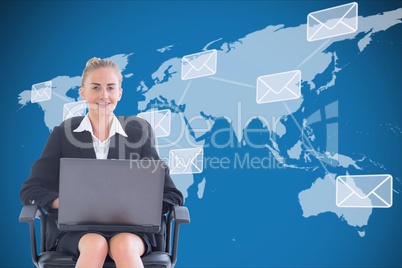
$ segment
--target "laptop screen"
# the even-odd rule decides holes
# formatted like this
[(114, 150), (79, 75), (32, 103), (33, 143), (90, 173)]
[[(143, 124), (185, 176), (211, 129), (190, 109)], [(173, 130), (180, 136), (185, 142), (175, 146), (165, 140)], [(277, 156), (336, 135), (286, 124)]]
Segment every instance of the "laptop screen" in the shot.
[(158, 232), (161, 222), (165, 169), (164, 162), (159, 160), (122, 160), (67, 158), (61, 158), (60, 163), (59, 214), (58, 225), (61, 230), (129, 231)]

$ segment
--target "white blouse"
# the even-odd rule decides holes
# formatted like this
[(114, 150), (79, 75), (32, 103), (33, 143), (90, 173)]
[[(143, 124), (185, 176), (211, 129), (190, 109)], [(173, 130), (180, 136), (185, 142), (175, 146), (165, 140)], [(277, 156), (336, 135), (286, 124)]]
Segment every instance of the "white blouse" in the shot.
[(80, 124), (73, 132), (79, 132), (88, 131), (92, 134), (93, 145), (97, 159), (107, 159), (108, 154), (110, 145), (110, 139), (117, 133), (127, 138), (127, 134), (125, 132), (116, 116), (114, 114), (113, 117), (112, 124), (110, 129), (108, 138), (105, 141), (101, 142), (98, 138), (94, 136), (93, 129), (87, 113), (87, 115), (84, 118)]

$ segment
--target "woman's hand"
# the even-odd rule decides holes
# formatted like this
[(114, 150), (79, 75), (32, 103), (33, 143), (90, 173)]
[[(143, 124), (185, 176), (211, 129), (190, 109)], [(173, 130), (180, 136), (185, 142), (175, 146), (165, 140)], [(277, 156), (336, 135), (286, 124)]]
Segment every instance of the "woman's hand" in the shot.
[(58, 209), (59, 205), (59, 198), (56, 198), (51, 205), (51, 208), (54, 209)]

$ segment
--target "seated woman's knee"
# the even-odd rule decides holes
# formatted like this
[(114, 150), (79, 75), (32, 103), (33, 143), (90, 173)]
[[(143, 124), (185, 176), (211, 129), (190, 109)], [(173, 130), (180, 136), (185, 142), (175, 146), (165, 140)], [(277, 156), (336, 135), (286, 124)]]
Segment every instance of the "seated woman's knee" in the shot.
[(90, 234), (86, 234), (80, 239), (78, 247), (81, 254), (84, 252), (91, 252), (91, 254), (98, 254), (102, 256), (106, 255), (108, 251), (108, 245), (107, 241), (102, 235), (94, 233), (88, 233)]
[(112, 257), (117, 255), (122, 256), (127, 256), (135, 254), (140, 256), (144, 254), (145, 248), (145, 246), (143, 240), (138, 236), (134, 234), (128, 233), (122, 233), (115, 235), (110, 241), (110, 253)]

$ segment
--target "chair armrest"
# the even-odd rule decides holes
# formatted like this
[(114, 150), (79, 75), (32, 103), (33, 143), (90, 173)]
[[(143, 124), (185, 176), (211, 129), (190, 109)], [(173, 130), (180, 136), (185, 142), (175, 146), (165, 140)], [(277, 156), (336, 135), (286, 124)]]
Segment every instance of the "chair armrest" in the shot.
[(31, 255), (33, 263), (38, 267), (38, 255), (36, 243), (36, 234), (35, 219), (41, 219), (41, 251), (44, 252), (45, 240), (45, 216), (43, 210), (39, 206), (35, 205), (27, 205), (22, 208), (19, 218), (19, 222), (24, 222), (28, 223), (29, 227), (30, 239)]
[[(189, 212), (187, 207), (181, 206), (173, 206), (169, 214), (167, 228), (167, 236), (168, 240), (167, 247), (167, 252), (172, 255), (171, 256), (171, 267), (173, 268), (177, 261), (178, 247), (179, 229), (181, 224), (189, 224), (190, 222), (190, 217)], [(172, 230), (172, 224), (174, 221), (174, 228), (172, 245), (171, 246)]]
[(41, 215), (39, 214), (43, 214), (43, 213), (39, 207), (40, 206), (34, 205), (27, 205), (22, 208), (19, 218), (19, 222), (28, 222), (28, 223), (35, 220), (35, 218), (39, 218), (42, 219)]
[(173, 206), (172, 209), (171, 214), (170, 214), (177, 224), (189, 224), (190, 222), (190, 217), (189, 212), (187, 207), (181, 206)]

